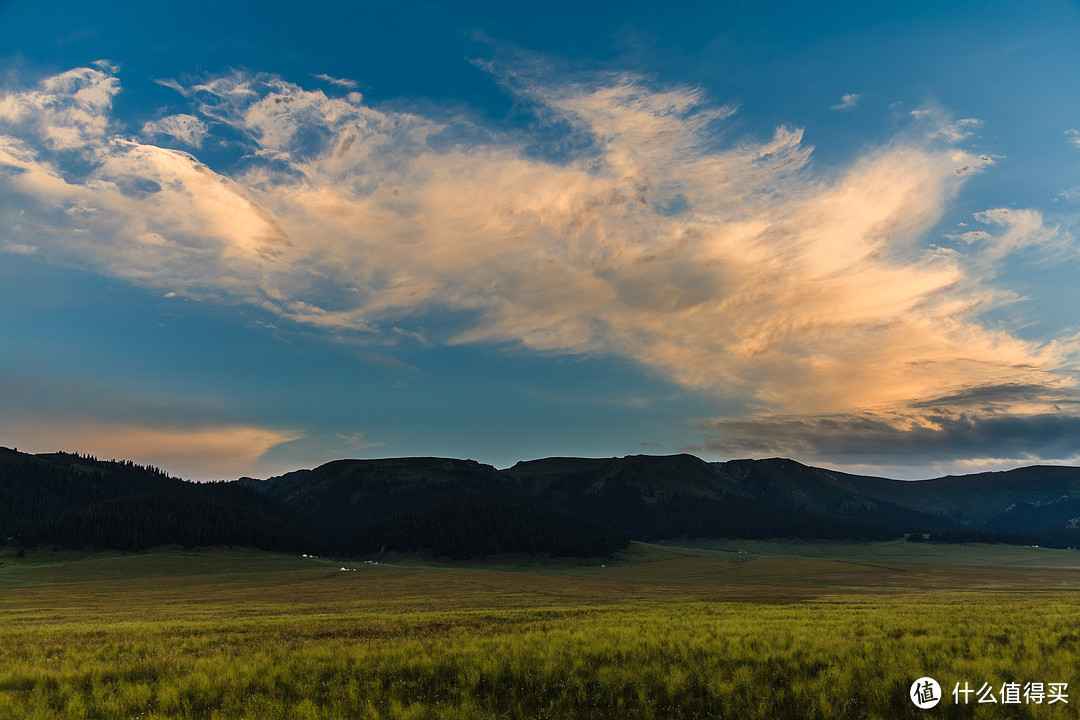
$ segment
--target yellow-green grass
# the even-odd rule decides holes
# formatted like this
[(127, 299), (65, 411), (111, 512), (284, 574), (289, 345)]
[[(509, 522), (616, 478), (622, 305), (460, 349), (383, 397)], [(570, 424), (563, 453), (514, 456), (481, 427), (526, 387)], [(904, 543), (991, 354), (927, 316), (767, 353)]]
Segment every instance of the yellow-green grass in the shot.
[[(760, 543), (746, 550), (635, 545), (615, 560), (549, 562), (502, 558), (480, 567), (445, 566), (400, 558), (390, 566), (233, 550), (163, 551), (134, 555), (32, 552), (23, 558), (0, 555), (0, 718), (782, 718), (1023, 717), (1075, 718), (1080, 701), (1080, 572), (1064, 567), (1017, 567), (1010, 549), (999, 555), (1006, 566), (986, 562), (997, 550), (976, 546), (934, 562), (903, 562), (890, 547), (799, 546)], [(957, 705), (949, 692), (955, 684), (1027, 682), (1069, 682), (1069, 704)], [(939, 680), (947, 697), (935, 710), (918, 710), (907, 697), (911, 681), (926, 674)], [(1042, 565), (1068, 565), (1072, 556), (1045, 551)]]

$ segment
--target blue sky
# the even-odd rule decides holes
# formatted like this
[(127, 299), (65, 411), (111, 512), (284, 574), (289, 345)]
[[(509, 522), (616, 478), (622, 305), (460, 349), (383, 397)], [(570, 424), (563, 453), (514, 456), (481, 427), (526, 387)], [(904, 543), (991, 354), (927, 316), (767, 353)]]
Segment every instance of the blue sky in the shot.
[(691, 452), (708, 459), (784, 456), (819, 465), (906, 478), (1080, 460), (1078, 224), (1080, 206), (1080, 6), (1076, 3), (682, 3), (677, 12), (654, 3), (319, 3), (51, 4), (7, 0), (0, 9), (0, 444), (30, 451), (72, 450), (148, 462), (195, 480), (269, 475), (342, 457), (437, 455), (473, 458), (499, 466), (542, 456)]

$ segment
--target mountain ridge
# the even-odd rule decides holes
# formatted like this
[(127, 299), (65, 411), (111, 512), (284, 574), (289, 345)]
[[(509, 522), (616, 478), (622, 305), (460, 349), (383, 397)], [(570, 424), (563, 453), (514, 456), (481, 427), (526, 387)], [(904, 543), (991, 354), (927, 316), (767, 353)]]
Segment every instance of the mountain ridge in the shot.
[(584, 556), (610, 554), (631, 539), (658, 540), (682, 537), (798, 538), (832, 540), (881, 540), (905, 536), (962, 539), (966, 537), (1073, 547), (1080, 545), (1080, 467), (1045, 465), (912, 481), (857, 475), (810, 466), (785, 458), (709, 462), (688, 454), (591, 458), (555, 457), (521, 461), (503, 470), (471, 460), (433, 457), (342, 459), (260, 480), (248, 477), (221, 483), (189, 483), (155, 468), (67, 453), (27, 454), (0, 447), (0, 542), (45, 542), (139, 549), (155, 542), (241, 544), (278, 549), (306, 549), (364, 555), (389, 550), (416, 551), (457, 558), (482, 557), (498, 552)]

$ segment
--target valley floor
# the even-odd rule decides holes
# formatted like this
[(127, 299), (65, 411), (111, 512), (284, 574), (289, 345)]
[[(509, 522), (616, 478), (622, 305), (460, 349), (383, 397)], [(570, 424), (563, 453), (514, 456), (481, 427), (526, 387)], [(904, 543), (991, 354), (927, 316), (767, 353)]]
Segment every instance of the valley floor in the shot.
[[(681, 545), (635, 545), (612, 560), (568, 561), (497, 558), (478, 566), (438, 564), (405, 557), (379, 564), (223, 549), (192, 551), (165, 549), (134, 555), (36, 550), (21, 558), (0, 547), (0, 718), (734, 718), (1080, 717), (1080, 553), (1039, 548), (888, 543), (857, 545), (727, 541)], [(911, 684), (926, 675), (940, 683), (940, 705), (920, 711), (909, 698)]]

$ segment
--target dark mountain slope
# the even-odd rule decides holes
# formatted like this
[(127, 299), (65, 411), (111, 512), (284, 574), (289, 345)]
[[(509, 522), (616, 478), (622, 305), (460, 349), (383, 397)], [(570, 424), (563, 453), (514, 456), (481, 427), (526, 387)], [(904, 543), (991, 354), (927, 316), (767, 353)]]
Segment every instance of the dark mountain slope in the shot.
[(553, 458), (519, 463), (504, 472), (540, 498), (567, 511), (579, 514), (619, 529), (637, 539), (658, 539), (678, 537), (739, 537), (752, 538), (793, 537), (827, 539), (886, 539), (900, 536), (904, 530), (886, 517), (873, 520), (835, 515), (756, 496), (752, 490), (739, 486), (728, 474), (692, 455), (630, 456), (624, 458), (598, 459)]
[(1080, 468), (1055, 466), (1034, 466), (1007, 471), (944, 477), (930, 480), (906, 481), (855, 475), (806, 466), (788, 459), (738, 460), (712, 464), (726, 474), (743, 489), (760, 498), (829, 513), (853, 516), (882, 516), (936, 530), (964, 527), (1007, 532), (1041, 532), (1048, 528), (1063, 528), (1080, 523)]
[(908, 532), (926, 532), (956, 529), (965, 519), (952, 508), (926, 496), (922, 489), (910, 482), (867, 476), (858, 476), (807, 466), (789, 459), (774, 458), (759, 460), (735, 460), (710, 464), (741, 489), (755, 497), (773, 504), (804, 509), (823, 514), (844, 517), (881, 520), (906, 528)]
[(266, 493), (321, 519), (332, 532), (332, 545), (348, 552), (365, 554), (382, 550), (429, 550), (436, 554), (462, 558), (501, 552), (524, 552), (582, 556), (608, 554), (629, 542), (622, 532), (554, 507), (520, 489), (511, 479), (491, 466), (475, 462), (441, 458), (398, 458), (379, 460), (344, 460), (331, 462), (307, 472), (297, 472), (264, 481), (260, 486)]
[(30, 455), (0, 447), (0, 540), (31, 547), (42, 542), (76, 548), (88, 546), (138, 551), (155, 545), (179, 543), (186, 546), (235, 544), (277, 550), (296, 549), (318, 541), (314, 534), (304, 528), (316, 527), (297, 510), (253, 490), (231, 483), (194, 484), (172, 477), (157, 469), (128, 462), (102, 461), (75, 454)]
[(1080, 468), (1059, 466), (1031, 466), (1002, 472), (993, 472), (959, 476), (951, 476), (914, 483), (918, 491), (916, 495), (919, 502), (931, 503), (936, 507), (943, 507), (972, 524), (994, 524), (994, 519), (1012, 511), (1017, 506), (1045, 507), (1067, 500), (1080, 500)]
[(264, 548), (363, 554), (388, 550), (421, 550), (458, 558), (476, 557), (502, 551), (571, 555), (608, 554), (631, 538), (649, 540), (685, 537), (793, 538), (866, 540), (896, 538), (905, 533), (933, 533), (937, 536), (1080, 546), (1080, 468), (1041, 467), (911, 482), (845, 474), (781, 459), (706, 462), (689, 455), (606, 458), (551, 458), (522, 462), (504, 471), (472, 461), (437, 458), (342, 460), (264, 480), (246, 478), (230, 483), (191, 484), (153, 468), (62, 453), (35, 456), (0, 448), (0, 541), (139, 549), (161, 543), (245, 545)]
[(708, 463), (688, 454), (656, 456), (640, 455), (599, 459), (577, 458), (550, 458), (520, 462), (502, 472), (518, 481), (526, 491), (545, 497), (555, 498), (576, 496), (583, 492), (601, 492), (609, 484), (625, 488), (640, 495), (646, 502), (653, 503), (665, 498), (681, 496), (720, 498), (722, 497), (751, 497)]
[(523, 552), (581, 556), (609, 554), (629, 542), (620, 532), (551, 507), (521, 491), (514, 482), (491, 467), (470, 461), (424, 458), (360, 461), (344, 460), (262, 481), (249, 478), (229, 483), (191, 483), (130, 462), (102, 461), (75, 454), (30, 455), (0, 448), (0, 540), (31, 547), (40, 543), (135, 550), (172, 542), (188, 546), (235, 544), (273, 550), (302, 550), (311, 552), (368, 553), (383, 550), (428, 550), (438, 555), (467, 558), (498, 552)]

